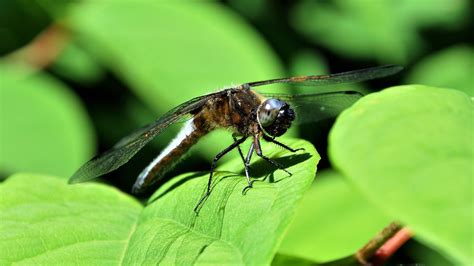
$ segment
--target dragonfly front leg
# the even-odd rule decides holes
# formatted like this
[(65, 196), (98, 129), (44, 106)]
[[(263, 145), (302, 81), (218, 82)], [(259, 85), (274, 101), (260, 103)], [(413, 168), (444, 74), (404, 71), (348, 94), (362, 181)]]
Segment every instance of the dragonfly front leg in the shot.
[(194, 208), (194, 212), (198, 213), (199, 209), (199, 208), (206, 198), (210, 195), (211, 189), (212, 179), (214, 171), (215, 168), (218, 161), (226, 154), (232, 150), (237, 147), (246, 140), (247, 137), (242, 137), (242, 138), (238, 140), (233, 143), (228, 147), (216, 155), (212, 162), (211, 167), (210, 173), (208, 181), (207, 188), (205, 193), (201, 198), (198, 203)]
[(305, 150), (304, 148), (300, 148), (294, 149), (278, 141), (271, 137), (264, 134), (263, 135), (263, 139), (267, 141), (275, 144), (291, 152), (296, 152), (301, 150)]
[(279, 169), (285, 171), (290, 177), (292, 174), (292, 173), (285, 169), (285, 167), (281, 164), (271, 159), (264, 155), (263, 154), (261, 147), (259, 138), (258, 136), (254, 136), (253, 145), (254, 143), (256, 154), (263, 159), (273, 165)]

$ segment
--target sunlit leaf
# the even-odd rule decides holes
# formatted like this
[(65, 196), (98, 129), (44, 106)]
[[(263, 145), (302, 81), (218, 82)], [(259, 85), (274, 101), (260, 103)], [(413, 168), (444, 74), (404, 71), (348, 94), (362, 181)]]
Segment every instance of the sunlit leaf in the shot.
[(270, 263), (295, 211), (296, 206), (313, 181), (319, 156), (307, 141), (283, 139), (286, 144), (307, 150), (293, 154), (269, 145), (263, 145), (264, 153), (286, 166), (293, 175), (289, 176), (284, 172), (270, 167), (263, 161), (255, 159), (251, 166), (252, 176), (258, 178), (253, 187), (242, 196), (242, 189), (248, 184), (242, 173), (242, 162), (240, 157), (220, 167), (216, 173), (211, 195), (205, 202), (197, 217), (193, 210), (207, 184), (208, 173), (186, 174), (177, 177), (158, 190), (144, 209), (136, 201), (112, 188), (98, 184), (86, 184), (68, 185), (60, 179), (29, 174), (19, 174), (10, 178), (0, 186), (0, 221), (0, 248), (2, 252), (2, 264), (18, 263), (31, 264), (125, 264), (182, 264), (187, 265), (195, 263), (208, 264), (266, 264)]
[(473, 243), (473, 202), (472, 198), (474, 150), (473, 139), (474, 106), (470, 98), (464, 93), (454, 90), (416, 85), (395, 87), (364, 97), (340, 116), (330, 134), (330, 156), (332, 163), (372, 201), (395, 219), (399, 219), (415, 232), (415, 237), (436, 250), (449, 255), (457, 261), (466, 264), (473, 261), (472, 247)]
[(279, 250), (282, 254), (289, 254), (319, 262), (326, 262), (352, 255), (363, 246), (375, 235), (392, 221), (377, 209), (338, 173), (334, 171), (326, 170), (318, 173), (318, 177), (305, 195), (297, 210), (297, 214), (283, 240)]
[(66, 185), (66, 180), (53, 177), (30, 174), (17, 174), (9, 178), (0, 185), (0, 245), (1, 250), (0, 263), (4, 265), (15, 263), (27, 265), (78, 264), (118, 264), (123, 256), (124, 251), (136, 224), (142, 207), (137, 201), (113, 188), (97, 184), (83, 184), (79, 186)]

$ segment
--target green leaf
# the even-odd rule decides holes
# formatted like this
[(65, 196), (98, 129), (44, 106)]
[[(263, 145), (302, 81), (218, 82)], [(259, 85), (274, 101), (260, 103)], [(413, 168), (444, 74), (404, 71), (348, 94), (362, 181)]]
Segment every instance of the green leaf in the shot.
[(79, 83), (88, 84), (95, 82), (104, 77), (104, 69), (97, 63), (95, 58), (94, 58), (81, 47), (78, 44), (76, 40), (67, 43), (53, 63), (52, 68), (57, 74), (75, 81)]
[(324, 45), (328, 48), (340, 54), (356, 58), (373, 59), (387, 63), (402, 63), (407, 62), (420, 51), (424, 44), (419, 34), (419, 30), (430, 26), (439, 28), (458, 28), (469, 20), (468, 1), (436, 0), (434, 5), (433, 0), (407, 1), (398, 1), (382, 0), (375, 2), (371, 0), (350, 1), (342, 0), (328, 1), (304, 1), (296, 6), (293, 16), (293, 23), (296, 28), (310, 37), (314, 42)]
[(376, 208), (338, 173), (332, 170), (326, 170), (318, 173), (318, 177), (305, 195), (297, 210), (296, 215), (285, 236), (280, 247), (279, 252), (320, 262), (333, 261), (353, 254), (364, 245), (375, 235), (390, 223), (390, 219)]
[[(159, 115), (185, 101), (231, 84), (278, 77), (282, 76), (282, 67), (270, 48), (257, 33), (231, 11), (218, 3), (182, 2), (181, 1), (156, 3), (151, 1), (88, 1), (77, 5), (69, 24), (80, 36), (84, 44), (101, 60), (121, 78), (128, 83), (133, 91)], [(212, 155), (225, 147), (220, 144), (232, 139), (224, 133), (218, 133), (203, 140), (203, 144), (198, 144), (198, 149)]]
[(432, 55), (418, 63), (407, 79), (407, 83), (415, 83), (433, 86), (454, 88), (462, 91), (471, 96), (474, 96), (474, 78), (473, 74), (474, 48), (467, 46), (455, 46)]
[(315, 266), (319, 265), (312, 261), (301, 258), (279, 253), (277, 253), (273, 259), (271, 265), (273, 266), (277, 266), (281, 265), (284, 266), (288, 265), (297, 266)]
[(472, 141), (474, 107), (470, 98), (464, 93), (454, 90), (416, 85), (395, 87), (365, 97), (340, 115), (331, 132), (329, 149), (332, 163), (338, 168), (372, 201), (395, 219), (399, 219), (415, 232), (415, 237), (437, 250), (449, 255), (460, 263), (468, 264), (474, 260), (472, 251), (473, 239), (473, 179), (474, 146)]
[(30, 174), (15, 174), (0, 185), (0, 245), (2, 252), (0, 264), (9, 265), (14, 263), (23, 265), (84, 264), (92, 265), (118, 263), (123, 254), (139, 215), (142, 208), (138, 202), (115, 189), (99, 184), (83, 184), (79, 186), (67, 185), (65, 180), (53, 177)]
[(86, 160), (92, 155), (94, 144), (92, 127), (85, 111), (78, 99), (63, 85), (47, 74), (4, 64), (0, 64), (1, 78), (2, 82), (0, 89), (1, 96), (0, 101), (0, 171), (5, 174), (20, 171), (28, 171), (67, 177)]
[(313, 180), (319, 156), (309, 143), (301, 140), (283, 139), (285, 143), (293, 147), (306, 148), (305, 152), (291, 153), (268, 145), (263, 146), (264, 153), (283, 164), (294, 174), (290, 177), (282, 171), (269, 168), (265, 162), (255, 160), (251, 167), (252, 177), (261, 177), (244, 196), (241, 191), (247, 184), (242, 172), (242, 158), (237, 158), (221, 166), (216, 173), (212, 192), (197, 217), (193, 210), (207, 184), (208, 173), (186, 174), (173, 179), (158, 190), (145, 208), (140, 207), (133, 199), (104, 185), (98, 184), (67, 185), (60, 179), (25, 174), (13, 176), (0, 185), (1, 200), (0, 205), (0, 249), (7, 252), (1, 263), (22, 262), (26, 264), (76, 263), (97, 264), (181, 264), (188, 265), (193, 263), (210, 264), (269, 264), (273, 257), (300, 199)]

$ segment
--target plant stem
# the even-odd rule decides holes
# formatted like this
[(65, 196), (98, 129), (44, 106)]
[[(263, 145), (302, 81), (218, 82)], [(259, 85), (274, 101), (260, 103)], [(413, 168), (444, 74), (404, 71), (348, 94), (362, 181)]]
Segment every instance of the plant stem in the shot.
[(358, 263), (362, 265), (380, 265), (384, 262), (396, 252), (404, 243), (410, 239), (412, 234), (407, 228), (403, 228), (398, 222), (392, 222), (378, 234), (372, 239), (362, 248), (354, 255)]

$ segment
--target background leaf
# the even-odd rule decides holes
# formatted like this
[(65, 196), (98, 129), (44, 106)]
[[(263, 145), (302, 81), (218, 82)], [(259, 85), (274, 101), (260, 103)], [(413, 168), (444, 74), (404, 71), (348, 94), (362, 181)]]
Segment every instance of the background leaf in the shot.
[[(70, 26), (80, 33), (83, 44), (89, 49), (122, 79), (128, 83), (133, 91), (158, 114), (162, 114), (181, 103), (227, 85), (282, 76), (282, 67), (270, 49), (255, 32), (229, 10), (216, 3), (194, 3), (188, 2), (156, 3), (148, 1), (93, 1), (82, 3), (75, 8), (74, 16), (70, 20)], [(231, 143), (231, 139), (228, 134), (218, 133), (204, 140), (204, 144), (198, 145), (198, 149), (213, 154), (218, 152)], [(110, 30), (119, 27), (120, 31)], [(245, 39), (244, 43), (238, 39)]]
[(418, 29), (429, 26), (457, 27), (467, 21), (467, 1), (434, 0), (411, 1), (407, 0), (394, 2), (385, 0), (375, 2), (370, 0), (354, 1), (336, 0), (329, 3), (325, 1), (303, 1), (294, 9), (293, 20), (294, 27), (304, 33), (314, 41), (338, 53), (355, 58), (375, 59), (379, 62), (400, 64), (408, 62), (419, 52), (424, 44)]
[(473, 205), (472, 196), (474, 149), (472, 143), (474, 105), (467, 95), (459, 91), (414, 85), (395, 87), (364, 97), (340, 116), (330, 134), (330, 160), (369, 198), (380, 208), (387, 212), (395, 219), (399, 219), (415, 232), (415, 238), (447, 254), (466, 265), (473, 260), (472, 248), (473, 240)]
[(45, 73), (32, 71), (18, 66), (7, 65), (2, 63), (0, 69), (2, 80), (0, 104), (0, 171), (4, 174), (12, 173), (18, 171), (29, 171), (68, 177), (79, 165), (92, 156), (94, 144), (93, 133), (90, 123), (83, 107), (74, 94), (68, 91), (67, 87)]
[(79, 46), (77, 41), (70, 41), (63, 49), (59, 55), (56, 59), (52, 67), (57, 74), (61, 76), (66, 77), (77, 82), (83, 83), (88, 85), (99, 80), (104, 77), (104, 70), (99, 64), (95, 58), (81, 47)]
[[(159, 189), (144, 209), (133, 199), (104, 185), (90, 184), (66, 185), (64, 180), (27, 174), (13, 176), (0, 186), (1, 202), (0, 247), (5, 253), (2, 263), (22, 262), (26, 264), (65, 263), (147, 264), (152, 263), (173, 264), (208, 263), (269, 264), (294, 213), (296, 205), (313, 180), (319, 156), (309, 143), (301, 140), (283, 139), (285, 143), (293, 147), (306, 149), (305, 153), (290, 154), (286, 151), (274, 149), (268, 144), (262, 147), (267, 154), (287, 166), (293, 174), (290, 178), (285, 172), (269, 168), (261, 159), (252, 164), (252, 176), (261, 178), (243, 197), (241, 191), (247, 184), (242, 172), (242, 158), (237, 158), (220, 167), (221, 171), (217, 171), (212, 192), (197, 217), (193, 210), (207, 184), (208, 173), (185, 174), (172, 180)], [(239, 172), (228, 172), (236, 168)]]
[(422, 84), (426, 85), (452, 88), (460, 90), (471, 96), (474, 96), (474, 77), (473, 72), (474, 52), (474, 48), (464, 45), (461, 45), (452, 47), (431, 55), (417, 64), (415, 69), (410, 74), (407, 79), (408, 83)]

